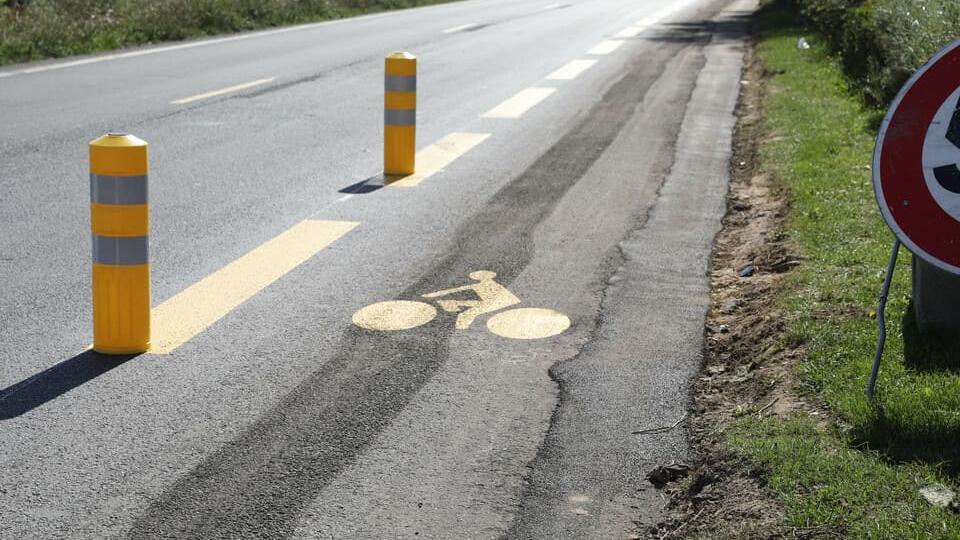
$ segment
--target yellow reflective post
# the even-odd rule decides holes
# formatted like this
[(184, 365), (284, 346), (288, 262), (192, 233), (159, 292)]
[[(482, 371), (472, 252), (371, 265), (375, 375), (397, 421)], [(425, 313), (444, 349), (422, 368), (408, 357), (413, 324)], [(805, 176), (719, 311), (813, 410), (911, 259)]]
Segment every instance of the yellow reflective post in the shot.
[(147, 183), (148, 166), (147, 143), (131, 135), (111, 133), (92, 141), (89, 146), (90, 160), (91, 226), (93, 250), (92, 261), (92, 292), (94, 335), (93, 350), (107, 354), (133, 354), (147, 351), (150, 346), (150, 278), (148, 252), (149, 217)]
[(416, 129), (416, 93), (417, 61), (415, 56), (406, 52), (394, 52), (385, 58), (385, 132), (384, 155), (384, 174), (395, 176), (406, 176), (415, 173)]

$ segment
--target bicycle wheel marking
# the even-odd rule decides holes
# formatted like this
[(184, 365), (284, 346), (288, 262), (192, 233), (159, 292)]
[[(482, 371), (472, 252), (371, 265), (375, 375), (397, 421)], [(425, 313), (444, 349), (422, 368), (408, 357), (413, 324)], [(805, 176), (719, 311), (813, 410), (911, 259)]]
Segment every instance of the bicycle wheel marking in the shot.
[(382, 331), (395, 331), (411, 329), (429, 323), (437, 314), (437, 310), (431, 305), (422, 302), (410, 301), (386, 301), (367, 306), (355, 312), (351, 320), (355, 325), (369, 330)]
[[(571, 320), (565, 315), (555, 310), (543, 308), (507, 308), (521, 303), (520, 299), (503, 286), (495, 281), (496, 272), (481, 270), (468, 274), (473, 283), (420, 295), (424, 298), (433, 299), (454, 296), (454, 299), (436, 300), (443, 312), (457, 314), (455, 325), (457, 330), (468, 330), (478, 316), (499, 311), (499, 313), (489, 318), (485, 326), (491, 332), (504, 338), (526, 340), (541, 339), (558, 335), (571, 327)], [(424, 302), (396, 300), (377, 303), (358, 310), (352, 317), (353, 324), (366, 329), (377, 331), (395, 331), (411, 329), (428, 323), (439, 314), (436, 308)], [(472, 293), (473, 298), (456, 297), (466, 293)]]
[(538, 308), (519, 308), (502, 312), (490, 318), (487, 322), (488, 331), (505, 338), (526, 340), (541, 339), (557, 335), (568, 329), (571, 324), (570, 319), (562, 313), (550, 309)]

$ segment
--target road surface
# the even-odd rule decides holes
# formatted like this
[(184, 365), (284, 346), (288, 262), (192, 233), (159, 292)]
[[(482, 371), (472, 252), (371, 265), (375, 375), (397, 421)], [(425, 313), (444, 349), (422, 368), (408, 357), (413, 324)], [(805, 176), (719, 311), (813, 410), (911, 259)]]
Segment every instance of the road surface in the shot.
[[(744, 23), (752, 2), (719, 0), (474, 0), (373, 16), (0, 69), (0, 277), (0, 538), (622, 538), (656, 521), (663, 501), (643, 477), (656, 464), (685, 459), (684, 426), (662, 433), (633, 433), (678, 422), (701, 357), (710, 247), (724, 209), (734, 109), (739, 89)], [(101, 357), (87, 350), (91, 340), (87, 142), (110, 130), (126, 130), (149, 142), (154, 353), (129, 358)], [(419, 56), (419, 176), (382, 188), (383, 56), (395, 49)], [(472, 284), (475, 271), (509, 292), (514, 311), (486, 312), (458, 328), (458, 309), (421, 295)], [(421, 302), (422, 326), (393, 332), (353, 324), (355, 312), (384, 301)], [(543, 339), (519, 339), (544, 312), (554, 318)], [(447, 297), (476, 303), (468, 289)]]

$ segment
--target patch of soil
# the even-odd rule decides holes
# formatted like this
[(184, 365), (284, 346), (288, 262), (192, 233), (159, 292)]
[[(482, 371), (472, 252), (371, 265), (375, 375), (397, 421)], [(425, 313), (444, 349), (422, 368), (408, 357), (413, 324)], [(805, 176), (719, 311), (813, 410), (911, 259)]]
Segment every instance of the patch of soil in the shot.
[(644, 533), (650, 539), (714, 537), (744, 539), (807, 538), (826, 532), (786, 527), (783, 506), (765, 485), (764, 474), (723, 447), (721, 430), (733, 418), (746, 415), (785, 415), (801, 411), (817, 414), (793, 393), (796, 363), (804, 351), (784, 338), (784, 321), (772, 300), (785, 285), (785, 275), (802, 262), (795, 249), (782, 235), (789, 197), (784, 188), (757, 169), (758, 148), (767, 136), (761, 126), (769, 76), (756, 56), (754, 43), (747, 50), (731, 170), (731, 185), (723, 228), (716, 240), (712, 262), (712, 305), (707, 319), (705, 366), (694, 387), (694, 399), (687, 422), (695, 458), (686, 477), (667, 484), (661, 489), (666, 499), (667, 519)]

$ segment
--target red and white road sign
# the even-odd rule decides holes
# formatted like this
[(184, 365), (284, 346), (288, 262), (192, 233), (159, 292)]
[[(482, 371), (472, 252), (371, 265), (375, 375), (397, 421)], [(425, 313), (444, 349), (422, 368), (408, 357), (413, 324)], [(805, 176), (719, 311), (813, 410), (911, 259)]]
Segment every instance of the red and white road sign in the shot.
[(916, 255), (942, 269), (960, 275), (960, 40), (939, 53), (916, 73), (901, 91), (883, 122), (874, 156), (873, 171), (875, 193), (884, 218), (897, 237)]

